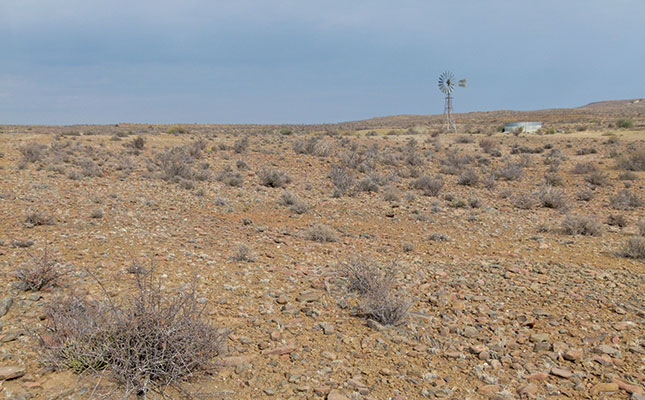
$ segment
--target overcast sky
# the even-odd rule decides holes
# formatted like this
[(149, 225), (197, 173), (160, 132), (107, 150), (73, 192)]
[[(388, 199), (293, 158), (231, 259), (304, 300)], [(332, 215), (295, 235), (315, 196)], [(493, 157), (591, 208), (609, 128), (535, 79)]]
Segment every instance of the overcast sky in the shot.
[(455, 112), (512, 109), (520, 110), (578, 106), (597, 100), (645, 97), (645, 1), (641, 0), (447, 0), (443, 1), (317, 0), (265, 1), (257, 0), (0, 0), (0, 123), (45, 124), (140, 122), (161, 123), (302, 123), (347, 121), (394, 114), (437, 114), (443, 112), (443, 98), (435, 83), (443, 70), (453, 71), (458, 78), (468, 78), (468, 88), (455, 90)]

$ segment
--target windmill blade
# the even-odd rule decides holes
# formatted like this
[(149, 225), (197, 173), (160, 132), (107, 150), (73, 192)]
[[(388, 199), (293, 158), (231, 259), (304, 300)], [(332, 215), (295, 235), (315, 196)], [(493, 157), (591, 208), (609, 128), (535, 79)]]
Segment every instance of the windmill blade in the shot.
[(459, 87), (466, 88), (467, 84), (467, 79), (461, 79), (460, 81), (459, 79), (458, 85)]
[(447, 71), (446, 71), (440, 75), (438, 83), (439, 89), (445, 94), (450, 94), (454, 89), (455, 85), (454, 80), (454, 76), (451, 72)]

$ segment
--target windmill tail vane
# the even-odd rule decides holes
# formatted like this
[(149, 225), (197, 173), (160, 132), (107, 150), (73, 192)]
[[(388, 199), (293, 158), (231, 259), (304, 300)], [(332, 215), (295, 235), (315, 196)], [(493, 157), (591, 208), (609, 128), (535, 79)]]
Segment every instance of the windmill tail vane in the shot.
[[(453, 112), (452, 101), (453, 97), (451, 95), (455, 87), (455, 77), (451, 72), (447, 71), (440, 75), (438, 82), (438, 86), (441, 91), (446, 95), (445, 99), (444, 108), (444, 114), (446, 118), (446, 126), (447, 130), (451, 130), (456, 131), (456, 125), (452, 117), (452, 110)], [(457, 82), (459, 87), (466, 88), (466, 79), (462, 79)]]

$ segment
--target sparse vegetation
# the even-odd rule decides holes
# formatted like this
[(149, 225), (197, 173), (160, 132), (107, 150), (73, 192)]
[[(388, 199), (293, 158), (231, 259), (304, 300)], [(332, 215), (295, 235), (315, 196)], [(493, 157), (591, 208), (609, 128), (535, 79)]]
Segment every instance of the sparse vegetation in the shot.
[(191, 290), (173, 296), (166, 294), (153, 278), (153, 273), (145, 275), (135, 274), (136, 286), (134, 293), (119, 302), (112, 300), (107, 293), (101, 301), (93, 302), (81, 297), (69, 297), (57, 299), (46, 307), (46, 325), (41, 334), (41, 343), (50, 361), (58, 368), (70, 369), (77, 373), (105, 371), (130, 394), (144, 397), (151, 392), (161, 392), (169, 386), (176, 386), (210, 364), (213, 357), (218, 354), (226, 334), (205, 320), (202, 307), (198, 304), (194, 285)]
[(337, 232), (333, 229), (326, 225), (320, 224), (314, 224), (306, 233), (306, 238), (309, 240), (323, 243), (328, 242), (334, 242), (338, 241), (338, 236)]
[(567, 215), (562, 224), (562, 228), (565, 233), (571, 235), (601, 236), (602, 232), (602, 227), (601, 223), (592, 217), (580, 215)]
[(259, 172), (260, 181), (263, 186), (275, 188), (280, 188), (284, 187), (291, 182), (291, 178), (285, 173), (281, 171), (271, 168), (264, 168)]
[(18, 268), (15, 272), (15, 276), (17, 280), (17, 287), (22, 290), (29, 291), (38, 291), (56, 286), (59, 282), (61, 275), (57, 261), (50, 257), (48, 250), (46, 248), (40, 257), (32, 256), (28, 265)]

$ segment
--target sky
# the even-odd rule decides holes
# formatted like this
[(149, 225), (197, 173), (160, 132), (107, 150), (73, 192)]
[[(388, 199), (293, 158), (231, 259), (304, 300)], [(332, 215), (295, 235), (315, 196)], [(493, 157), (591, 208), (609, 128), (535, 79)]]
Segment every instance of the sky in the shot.
[(348, 121), (397, 114), (442, 114), (444, 97), (437, 87), (437, 77), (447, 69), (458, 78), (468, 78), (468, 87), (454, 90), (454, 112), (484, 111), (502, 109), (524, 110), (580, 106), (593, 101), (645, 97), (645, 1), (641, 0), (402, 0), (396, 1), (374, 0), (228, 0), (0, 0), (0, 124), (65, 124), (130, 122), (147, 123), (320, 123)]

